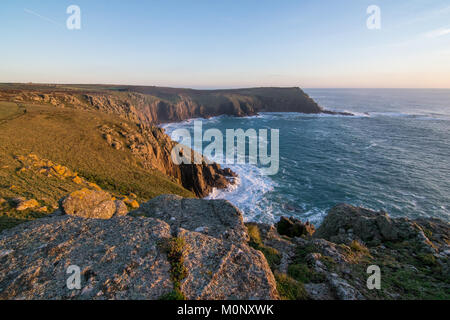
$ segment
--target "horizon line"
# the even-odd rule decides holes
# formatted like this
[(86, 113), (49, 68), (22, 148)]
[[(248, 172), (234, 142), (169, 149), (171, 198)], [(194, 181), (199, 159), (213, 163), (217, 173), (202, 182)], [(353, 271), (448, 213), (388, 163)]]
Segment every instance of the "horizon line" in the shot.
[(259, 85), (251, 86), (225, 86), (221, 87), (201, 86), (184, 86), (182, 85), (178, 86), (158, 85), (140, 84), (96, 83), (81, 83), (43, 82), (0, 82), (1, 85), (66, 85), (73, 86), (80, 85), (103, 86), (118, 86), (153, 87), (182, 89), (197, 90), (226, 90), (241, 89), (264, 88), (287, 88), (314, 89), (340, 89), (345, 90), (358, 89), (377, 90), (381, 89), (386, 90), (390, 89), (395, 90), (450, 90), (450, 87), (351, 87), (338, 87), (332, 86), (314, 87), (294, 85), (281, 86), (271, 85), (267, 85), (263, 86)]

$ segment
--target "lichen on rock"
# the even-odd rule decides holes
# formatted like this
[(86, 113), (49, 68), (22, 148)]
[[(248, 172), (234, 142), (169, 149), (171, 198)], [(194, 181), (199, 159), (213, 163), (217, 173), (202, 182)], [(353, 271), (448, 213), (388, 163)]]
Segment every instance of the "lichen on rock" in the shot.
[(122, 216), (127, 213), (127, 208), (123, 201), (119, 200), (113, 200), (112, 196), (107, 192), (100, 190), (93, 190), (85, 188), (73, 192), (61, 200), (61, 208), (63, 212), (69, 215), (85, 218), (109, 219), (115, 215)]
[[(274, 277), (262, 253), (248, 246), (248, 239), (241, 212), (227, 201), (212, 201), (197, 199), (183, 199), (179, 197), (163, 196), (146, 203), (138, 210), (127, 216), (117, 215), (112, 218), (117, 207), (109, 194), (103, 191), (81, 189), (62, 199), (59, 213), (7, 230), (0, 234), (0, 246), (6, 250), (0, 258), (0, 299), (149, 299), (172, 298), (203, 299), (278, 299)], [(69, 290), (66, 286), (66, 269), (71, 265), (78, 265), (82, 271), (82, 287), (78, 290)], [(168, 251), (164, 247), (164, 243), (170, 243), (178, 238), (184, 244)]]

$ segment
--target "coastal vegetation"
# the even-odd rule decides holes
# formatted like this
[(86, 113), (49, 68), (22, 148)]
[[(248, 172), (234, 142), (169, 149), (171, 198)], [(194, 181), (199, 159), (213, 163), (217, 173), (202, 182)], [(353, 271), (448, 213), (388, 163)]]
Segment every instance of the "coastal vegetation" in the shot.
[(186, 278), (187, 274), (186, 266), (185, 268), (184, 263), (184, 254), (185, 242), (183, 238), (177, 237), (172, 237), (167, 242), (162, 244), (163, 248), (167, 255), (170, 266), (170, 274), (173, 285), (173, 289), (171, 292), (164, 295), (159, 298), (162, 300), (184, 300), (186, 299), (181, 289), (181, 281)]

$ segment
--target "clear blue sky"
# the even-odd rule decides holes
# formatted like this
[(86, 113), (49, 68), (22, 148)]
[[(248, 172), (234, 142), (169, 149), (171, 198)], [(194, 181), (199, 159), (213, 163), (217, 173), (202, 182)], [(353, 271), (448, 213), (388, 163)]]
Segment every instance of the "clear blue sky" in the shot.
[[(133, 0), (76, 0), (66, 1), (2, 0), (0, 4), (0, 33), (1, 39), (0, 62), (0, 82), (103, 83), (157, 85), (203, 88), (256, 86), (347, 87), (433, 87), (450, 88), (450, 0), (297, 0), (293, 1), (255, 0), (187, 0), (182, 1), (162, 0), (155, 1)], [(67, 7), (73, 3), (81, 8), (81, 30), (66, 29)], [(369, 30), (366, 26), (368, 5), (378, 5), (381, 10), (381, 30)]]

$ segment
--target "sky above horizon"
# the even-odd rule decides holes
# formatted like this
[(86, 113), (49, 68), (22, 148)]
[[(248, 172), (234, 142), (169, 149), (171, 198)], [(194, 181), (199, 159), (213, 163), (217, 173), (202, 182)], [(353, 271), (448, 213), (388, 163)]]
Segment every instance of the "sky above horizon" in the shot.
[[(161, 0), (156, 1), (82, 0), (37, 1), (27, 0), (2, 0), (0, 6), (0, 18), (2, 46), (0, 53), (0, 82), (77, 83), (132, 84), (200, 88), (226, 88), (264, 86), (296, 86), (310, 88), (450, 88), (450, 0), (341, 0), (298, 0), (294, 1), (252, 0), (230, 0), (226, 1), (188, 0), (181, 1)], [(65, 12), (70, 5), (77, 5), (81, 10), (81, 30), (69, 30), (65, 24), (70, 15)], [(381, 29), (368, 29), (366, 22), (371, 15), (366, 12), (370, 4), (380, 7)]]

